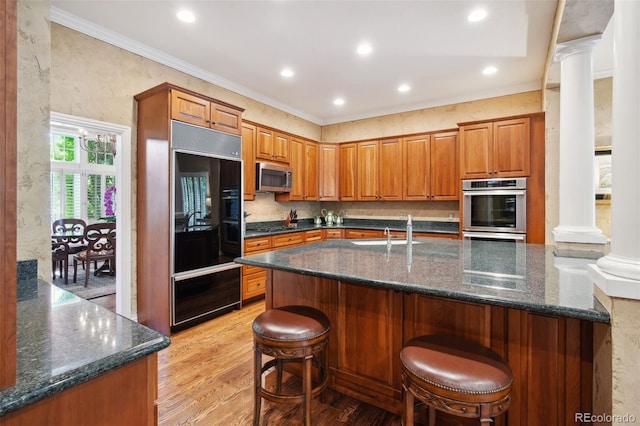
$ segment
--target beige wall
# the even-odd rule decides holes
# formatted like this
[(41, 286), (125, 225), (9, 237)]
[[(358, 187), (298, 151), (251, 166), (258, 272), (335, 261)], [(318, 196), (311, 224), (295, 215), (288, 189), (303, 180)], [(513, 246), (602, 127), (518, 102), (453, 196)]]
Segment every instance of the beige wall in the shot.
[(322, 141), (342, 142), (369, 139), (373, 139), (381, 137), (458, 128), (456, 123), (489, 119), (500, 117), (539, 112), (543, 109), (540, 90), (518, 94), (437, 107), (397, 114), (383, 116), (325, 126), (322, 129)]

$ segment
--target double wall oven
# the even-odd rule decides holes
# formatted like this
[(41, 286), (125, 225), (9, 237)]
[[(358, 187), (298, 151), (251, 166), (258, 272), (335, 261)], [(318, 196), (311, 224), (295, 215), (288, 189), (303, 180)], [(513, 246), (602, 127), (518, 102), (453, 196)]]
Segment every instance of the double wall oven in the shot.
[(463, 269), (463, 284), (486, 286), (494, 288), (522, 291), (526, 286), (525, 280), (527, 265), (526, 244), (519, 244), (526, 242), (526, 178), (498, 178), (494, 179), (463, 180), (463, 220), (462, 224), (464, 271)]
[(526, 242), (526, 178), (498, 178), (494, 179), (462, 180), (463, 198), (463, 216), (462, 231), (464, 239), (478, 239)]

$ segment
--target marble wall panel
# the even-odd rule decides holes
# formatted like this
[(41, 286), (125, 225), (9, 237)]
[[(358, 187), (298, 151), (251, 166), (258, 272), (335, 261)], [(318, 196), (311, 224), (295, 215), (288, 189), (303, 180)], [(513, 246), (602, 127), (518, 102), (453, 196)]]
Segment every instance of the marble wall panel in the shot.
[(38, 277), (51, 277), (51, 248), (50, 237), (51, 225), (48, 196), (49, 190), (49, 116), (50, 60), (49, 1), (18, 1), (18, 37), (17, 42), (18, 58), (17, 133), (17, 260), (22, 261), (34, 259), (38, 262)]

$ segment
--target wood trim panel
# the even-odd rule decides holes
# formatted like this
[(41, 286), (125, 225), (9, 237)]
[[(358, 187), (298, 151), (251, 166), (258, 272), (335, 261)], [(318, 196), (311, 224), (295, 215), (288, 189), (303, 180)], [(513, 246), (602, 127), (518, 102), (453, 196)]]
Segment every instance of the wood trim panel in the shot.
[(2, 282), (0, 289), (0, 360), (0, 390), (14, 385), (16, 381), (16, 335), (17, 285), (16, 218), (17, 212), (16, 207), (17, 191), (16, 187), (17, 143), (17, 2), (13, 0), (1, 0), (0, 5), (0, 20), (1, 24), (0, 39), (0, 109), (4, 112), (0, 124), (0, 224), (0, 242), (0, 275)]
[(531, 140), (530, 160), (531, 162), (531, 172), (527, 180), (527, 242), (532, 243), (544, 244), (546, 239), (545, 230), (545, 139), (545, 115), (544, 113), (533, 115), (530, 122)]
[(169, 111), (170, 97), (169, 92), (164, 91), (145, 98), (138, 103), (137, 161), (138, 167), (137, 184), (137, 313), (139, 322), (165, 335), (170, 335), (170, 236), (169, 227), (171, 222), (169, 209), (166, 207), (171, 205), (170, 194), (170, 145), (169, 141), (170, 129)]
[(157, 424), (157, 354), (155, 353), (116, 369), (108, 372), (90, 381), (83, 383), (57, 394), (0, 417), (0, 426), (45, 425), (92, 425), (96, 426), (129, 425), (153, 426)]

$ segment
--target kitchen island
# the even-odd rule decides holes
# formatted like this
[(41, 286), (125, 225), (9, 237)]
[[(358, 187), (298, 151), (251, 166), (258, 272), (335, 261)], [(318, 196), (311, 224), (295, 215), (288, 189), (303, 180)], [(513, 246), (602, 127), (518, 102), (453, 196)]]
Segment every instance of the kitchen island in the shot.
[(384, 240), (335, 240), (235, 259), (240, 263), (267, 268), (269, 273), (266, 295), (266, 308), (292, 304), (309, 305), (325, 311), (332, 323), (329, 354), (331, 387), (353, 397), (396, 413), (401, 413), (401, 378), (399, 356), (402, 345), (414, 336), (435, 333), (447, 333), (466, 337), (491, 347), (505, 358), (514, 372), (513, 400), (507, 415), (499, 421), (514, 425), (553, 424), (573, 424), (576, 412), (592, 412), (593, 383), (593, 323), (609, 323), (609, 315), (593, 296), (593, 287), (586, 275), (586, 265), (594, 260), (555, 258), (552, 247), (541, 245), (427, 238), (415, 240), (411, 246), (396, 241), (389, 245)]

